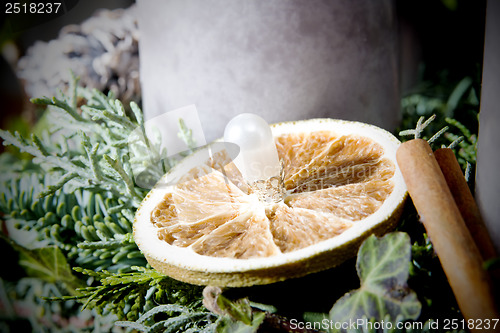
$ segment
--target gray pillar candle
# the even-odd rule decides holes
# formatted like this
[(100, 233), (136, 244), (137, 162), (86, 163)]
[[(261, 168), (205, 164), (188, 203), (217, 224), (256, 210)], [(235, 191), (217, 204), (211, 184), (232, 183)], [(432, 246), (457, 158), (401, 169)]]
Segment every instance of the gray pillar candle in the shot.
[(489, 0), (487, 5), (486, 28), (481, 96), (479, 137), (476, 176), (476, 197), (478, 205), (498, 254), (500, 252), (500, 177), (497, 172), (500, 164), (500, 141), (498, 135), (500, 124), (500, 19), (500, 1), (494, 0)]
[(164, 1), (138, 0), (140, 40), (141, 81), (146, 119), (189, 104), (196, 104), (207, 141), (223, 136), (224, 125), (236, 114), (247, 112), (258, 114), (270, 123), (319, 117), (328, 117), (363, 121), (392, 130), (397, 125), (399, 112), (397, 33), (393, 0), (364, 1), (296, 0), (277, 1), (259, 0), (240, 1), (228, 0), (168, 0)]

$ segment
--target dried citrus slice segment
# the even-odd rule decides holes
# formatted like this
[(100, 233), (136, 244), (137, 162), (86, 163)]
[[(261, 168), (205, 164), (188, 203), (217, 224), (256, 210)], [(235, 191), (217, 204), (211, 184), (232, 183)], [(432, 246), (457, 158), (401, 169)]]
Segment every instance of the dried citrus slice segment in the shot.
[(262, 199), (268, 189), (249, 186), (224, 150), (209, 146), (190, 155), (162, 178), (146, 197), (137, 211), (134, 223), (134, 238), (150, 264), (158, 270), (179, 280), (201, 285), (242, 286), (270, 283), (330, 268), (353, 256), (362, 241), (372, 233), (381, 234), (393, 228), (400, 216), (406, 195), (406, 188), (395, 160), (395, 153), (400, 142), (388, 132), (367, 124), (328, 119), (311, 120), (276, 124), (272, 128), (279, 156), (283, 164), (283, 178), (270, 186), (283, 186), (279, 200), (270, 202)]

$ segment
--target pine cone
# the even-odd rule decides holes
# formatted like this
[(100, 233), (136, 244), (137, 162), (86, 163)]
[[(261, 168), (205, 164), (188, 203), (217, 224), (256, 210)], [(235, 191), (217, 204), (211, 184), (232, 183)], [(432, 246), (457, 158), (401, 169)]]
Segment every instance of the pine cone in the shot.
[(138, 45), (139, 33), (137, 24), (135, 4), (127, 9), (101, 10), (79, 25), (70, 25), (61, 29), (58, 38), (47, 43), (39, 41), (29, 48), (26, 55), (18, 63), (18, 75), (24, 82), (26, 92), (30, 97), (53, 96), (60, 89), (65, 90), (69, 85), (71, 75), (70, 70), (79, 77), (82, 85), (105, 92), (112, 91), (118, 99), (122, 100), (126, 104), (132, 100), (138, 100), (140, 95)]

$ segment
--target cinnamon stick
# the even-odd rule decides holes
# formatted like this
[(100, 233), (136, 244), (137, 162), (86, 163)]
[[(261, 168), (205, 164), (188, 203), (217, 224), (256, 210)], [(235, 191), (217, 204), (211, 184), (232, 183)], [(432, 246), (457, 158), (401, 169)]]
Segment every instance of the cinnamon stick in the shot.
[(415, 139), (402, 144), (397, 151), (396, 157), (410, 195), (429, 236), (465, 319), (488, 319), (499, 318), (498, 311), (494, 302), (491, 284), (487, 272), (482, 268), (483, 259), (468, 230), (430, 147), (425, 140)]
[(486, 260), (496, 257), (496, 251), (487, 230), (478, 208), (453, 151), (447, 147), (435, 150), (434, 155), (444, 176), (456, 204), (472, 237), (482, 256)]

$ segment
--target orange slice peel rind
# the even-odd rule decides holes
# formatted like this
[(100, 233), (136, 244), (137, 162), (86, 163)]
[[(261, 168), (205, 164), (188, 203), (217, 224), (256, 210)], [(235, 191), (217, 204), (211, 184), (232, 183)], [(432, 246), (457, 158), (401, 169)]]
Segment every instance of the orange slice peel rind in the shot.
[[(201, 285), (238, 287), (272, 283), (331, 268), (354, 256), (362, 241), (372, 234), (381, 235), (393, 229), (398, 223), (407, 194), (406, 187), (396, 163), (395, 155), (400, 142), (391, 134), (380, 128), (362, 123), (329, 119), (313, 119), (305, 121), (287, 122), (273, 125), (272, 129), (284, 167), (285, 199), (280, 203), (263, 204), (249, 189), (233, 165), (216, 161), (224, 145), (208, 146), (188, 156), (163, 177), (144, 199), (136, 213), (134, 224), (134, 239), (150, 264), (159, 271), (181, 281)], [(211, 150), (212, 161), (207, 161), (207, 149)]]

